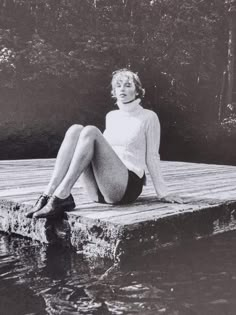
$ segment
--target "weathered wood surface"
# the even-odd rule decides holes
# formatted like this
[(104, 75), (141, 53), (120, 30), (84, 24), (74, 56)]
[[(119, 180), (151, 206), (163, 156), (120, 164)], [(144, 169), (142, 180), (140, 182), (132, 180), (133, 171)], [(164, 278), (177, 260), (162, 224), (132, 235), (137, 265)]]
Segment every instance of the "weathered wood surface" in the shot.
[(73, 192), (77, 206), (74, 211), (67, 213), (67, 218), (60, 222), (48, 221), (43, 219), (37, 220), (25, 219), (25, 212), (35, 201), (46, 185), (50, 177), (54, 162), (53, 158), (45, 160), (34, 160), (0, 161), (0, 230), (11, 233), (15, 233), (45, 242), (62, 241), (88, 254), (104, 256), (111, 258), (125, 252), (131, 254), (142, 252), (156, 251), (160, 246), (166, 246), (190, 238), (197, 238), (236, 229), (235, 211), (236, 199), (236, 167), (232, 166), (216, 165), (176, 162), (162, 162), (162, 170), (171, 192), (178, 194), (184, 200), (185, 204), (170, 204), (158, 202), (155, 196), (154, 189), (148, 176), (148, 186), (145, 186), (142, 194), (133, 205), (114, 206), (94, 203), (89, 200), (80, 182), (75, 185)]

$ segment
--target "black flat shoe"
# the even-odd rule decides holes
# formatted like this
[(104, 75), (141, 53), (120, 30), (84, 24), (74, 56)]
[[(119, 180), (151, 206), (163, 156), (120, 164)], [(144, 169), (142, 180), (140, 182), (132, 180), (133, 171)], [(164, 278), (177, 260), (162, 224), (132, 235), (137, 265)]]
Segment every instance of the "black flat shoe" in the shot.
[(38, 199), (33, 207), (26, 213), (26, 217), (28, 218), (32, 218), (34, 213), (42, 209), (47, 203), (50, 197), (51, 196), (45, 195), (47, 194), (42, 194)]
[(75, 207), (75, 203), (72, 195), (70, 194), (67, 198), (63, 199), (61, 199), (55, 196), (52, 196), (49, 200), (46, 206), (44, 207), (40, 210), (34, 213), (33, 218), (56, 218), (62, 216), (65, 211), (70, 211), (74, 209)]

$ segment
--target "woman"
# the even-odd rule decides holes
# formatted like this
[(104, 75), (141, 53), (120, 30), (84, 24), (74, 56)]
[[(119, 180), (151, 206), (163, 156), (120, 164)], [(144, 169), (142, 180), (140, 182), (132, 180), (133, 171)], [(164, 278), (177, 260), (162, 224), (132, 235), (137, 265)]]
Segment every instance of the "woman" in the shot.
[(122, 69), (113, 73), (112, 82), (112, 95), (116, 100), (118, 109), (108, 113), (106, 117), (106, 128), (103, 134), (95, 126), (74, 125), (68, 129), (59, 151), (51, 179), (43, 194), (39, 198), (34, 207), (27, 213), (27, 217), (42, 218), (55, 217), (76, 207), (70, 191), (79, 177), (83, 174), (83, 180), (92, 201), (114, 204), (121, 204), (134, 202), (141, 193), (145, 179), (144, 172), (146, 165), (150, 173), (158, 199), (168, 202), (179, 202), (178, 198), (173, 195), (168, 194), (168, 190), (161, 174), (159, 153), (160, 131), (160, 124), (157, 116), (153, 111), (145, 109), (141, 106), (141, 100), (145, 94), (137, 74), (127, 69)]

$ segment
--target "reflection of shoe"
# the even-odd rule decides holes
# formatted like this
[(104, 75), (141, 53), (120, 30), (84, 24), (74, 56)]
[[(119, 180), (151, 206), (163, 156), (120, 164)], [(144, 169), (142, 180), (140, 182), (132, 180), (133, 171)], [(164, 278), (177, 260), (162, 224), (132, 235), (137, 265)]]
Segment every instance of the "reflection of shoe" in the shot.
[(63, 199), (61, 199), (55, 196), (52, 196), (49, 200), (46, 206), (41, 209), (41, 210), (34, 213), (33, 218), (53, 218), (61, 216), (65, 211), (69, 211), (75, 208), (75, 203), (72, 195), (70, 194), (67, 198)]
[(42, 194), (38, 199), (33, 207), (26, 213), (26, 217), (28, 218), (32, 218), (34, 213), (42, 209), (47, 203), (50, 197), (51, 196), (45, 195), (47, 194)]

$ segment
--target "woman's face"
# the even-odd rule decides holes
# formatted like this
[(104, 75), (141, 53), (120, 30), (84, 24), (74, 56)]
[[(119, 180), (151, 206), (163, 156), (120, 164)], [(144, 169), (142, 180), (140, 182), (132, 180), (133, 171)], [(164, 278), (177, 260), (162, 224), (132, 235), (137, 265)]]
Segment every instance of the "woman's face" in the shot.
[(116, 97), (118, 102), (127, 103), (134, 100), (136, 97), (136, 88), (132, 78), (126, 77), (124, 77), (117, 80), (114, 87), (115, 95)]

